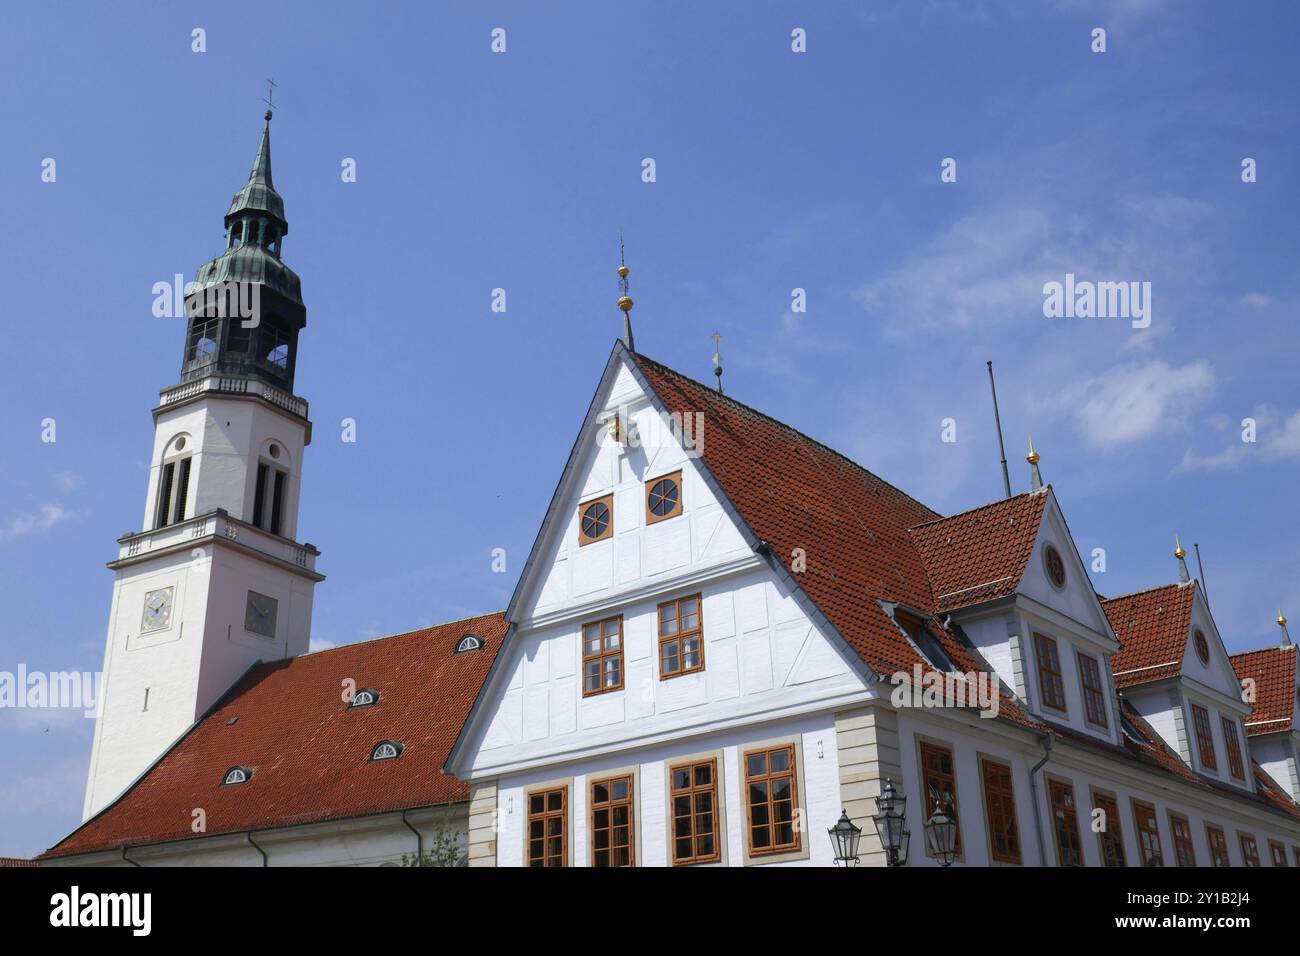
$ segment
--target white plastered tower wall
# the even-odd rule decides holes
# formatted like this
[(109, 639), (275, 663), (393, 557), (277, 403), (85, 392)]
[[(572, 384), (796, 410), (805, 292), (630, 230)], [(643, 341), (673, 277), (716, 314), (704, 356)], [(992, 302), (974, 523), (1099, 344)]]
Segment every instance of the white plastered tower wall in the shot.
[[(87, 819), (112, 801), (162, 754), (257, 661), (295, 656), (308, 651), (314, 586), (320, 577), (314, 570), (315, 550), (294, 543), (303, 452), (309, 433), (308, 423), (255, 398), (205, 398), (157, 414), (154, 454), (145, 511), (145, 532), (125, 539), (117, 567), (104, 663), (102, 691), (83, 812)], [(162, 462), (181, 436), (192, 453), (187, 520), (167, 527), (153, 528)], [(278, 445), (277, 466), (289, 470), (282, 536), (252, 527), (253, 490), (259, 461), (267, 460), (271, 444)], [(245, 607), (250, 590), (276, 601), (275, 637), (271, 638), (245, 630)], [(167, 627), (142, 634), (145, 595), (171, 588), (173, 609)]]

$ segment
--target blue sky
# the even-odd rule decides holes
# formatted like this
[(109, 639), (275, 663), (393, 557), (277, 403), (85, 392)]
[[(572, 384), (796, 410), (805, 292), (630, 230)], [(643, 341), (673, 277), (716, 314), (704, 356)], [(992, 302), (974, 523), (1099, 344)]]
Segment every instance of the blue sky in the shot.
[[(381, 15), (354, 4), (20, 5), (1, 34), (0, 203), (8, 229), (0, 270), (9, 298), (0, 393), (0, 670), (93, 671), (101, 667), (117, 536), (140, 525), (157, 390), (178, 380), (181, 323), (152, 317), (152, 284), (195, 269), (222, 249), (222, 217), (256, 150), (267, 77), (277, 80), (273, 167), (290, 224), (283, 257), (300, 275), (309, 312), (296, 378), (316, 425), (304, 476), (300, 535), (321, 547), (314, 643), (339, 644), (505, 607), (615, 335), (619, 228), (625, 230), (639, 350), (694, 376), (710, 377), (711, 333), (721, 331), (728, 392), (832, 445), (944, 513), (976, 506), (1002, 493), (984, 359), (995, 360), (1014, 487), (1028, 486), (1023, 443), (1032, 433), (1081, 551), (1107, 549), (1096, 589), (1110, 596), (1174, 579), (1173, 534), (1202, 545), (1213, 611), (1231, 650), (1277, 642), (1276, 607), (1300, 610), (1296, 488), (1300, 425), (1295, 349), (1300, 163), (1294, 5), (1130, 2), (968, 3), (683, 4), (385, 4)], [(0, 710), (0, 854), (34, 854), (78, 823), (93, 726), (77, 712)], [(1069, 273), (1086, 280), (1151, 282), (1152, 320), (1044, 318), (1042, 286)], [(491, 573), (490, 552), (505, 547), (509, 572)], [(340, 442), (341, 419), (358, 421), (358, 442)], [(1107, 52), (1090, 52), (1092, 28), (1107, 29)], [(1241, 182), (1242, 158), (1257, 160), (1258, 182)], [(190, 52), (193, 28), (207, 30), (207, 53)], [(43, 418), (57, 420), (57, 443), (40, 442)], [(957, 159), (957, 182), (939, 182), (945, 157)], [(489, 52), (494, 27), (506, 29), (506, 53)], [(1244, 417), (1257, 419), (1258, 441), (1240, 441)], [(357, 160), (357, 183), (340, 181), (344, 157)], [(807, 30), (807, 53), (791, 52), (793, 28)], [(43, 158), (57, 160), (57, 182), (41, 182)], [(791, 312), (793, 288), (806, 289), (807, 312)], [(956, 420), (957, 442), (940, 441), (943, 419)], [(489, 309), (496, 287), (507, 290), (507, 312)], [(656, 182), (641, 181), (644, 158), (656, 160)]]

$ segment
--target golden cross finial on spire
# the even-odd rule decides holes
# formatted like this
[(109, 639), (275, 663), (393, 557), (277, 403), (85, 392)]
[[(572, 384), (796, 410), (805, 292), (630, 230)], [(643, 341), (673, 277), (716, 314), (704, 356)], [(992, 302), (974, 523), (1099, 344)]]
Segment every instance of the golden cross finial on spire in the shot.
[(620, 265), (617, 271), (620, 278), (620, 290), (621, 294), (617, 304), (624, 317), (624, 343), (630, 351), (635, 351), (630, 316), (634, 303), (629, 294), (628, 276), (630, 271), (625, 262), (622, 230), (620, 228)]

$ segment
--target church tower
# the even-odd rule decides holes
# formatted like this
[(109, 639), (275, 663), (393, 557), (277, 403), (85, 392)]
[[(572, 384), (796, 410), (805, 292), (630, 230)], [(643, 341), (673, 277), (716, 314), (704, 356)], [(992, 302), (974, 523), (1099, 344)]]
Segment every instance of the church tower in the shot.
[(226, 250), (199, 270), (185, 297), (187, 323), (179, 382), (164, 389), (153, 413), (155, 437), (141, 531), (119, 538), (119, 555), (108, 566), (116, 572), (96, 729), (84, 805), (85, 818), (111, 803), (256, 662), (300, 655), (308, 649), (318, 550), (298, 540), (298, 509), (304, 450), (312, 438), (307, 402), (293, 392), (299, 336), (307, 321), (298, 276), (281, 261), (281, 243), (288, 230), (283, 201), (272, 182), (270, 139), (270, 110), (248, 182), (236, 193), (225, 216)]

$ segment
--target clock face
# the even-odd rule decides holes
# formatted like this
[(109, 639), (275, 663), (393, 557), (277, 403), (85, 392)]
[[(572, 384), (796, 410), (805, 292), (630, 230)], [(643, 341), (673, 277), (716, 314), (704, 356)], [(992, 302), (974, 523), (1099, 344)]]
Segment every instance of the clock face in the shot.
[(245, 622), (245, 630), (269, 638), (274, 638), (275, 634), (278, 604), (277, 600), (253, 591), (249, 591), (247, 600)]
[(174, 587), (167, 587), (146, 592), (144, 600), (141, 629), (142, 633), (162, 630), (169, 627), (173, 604)]

